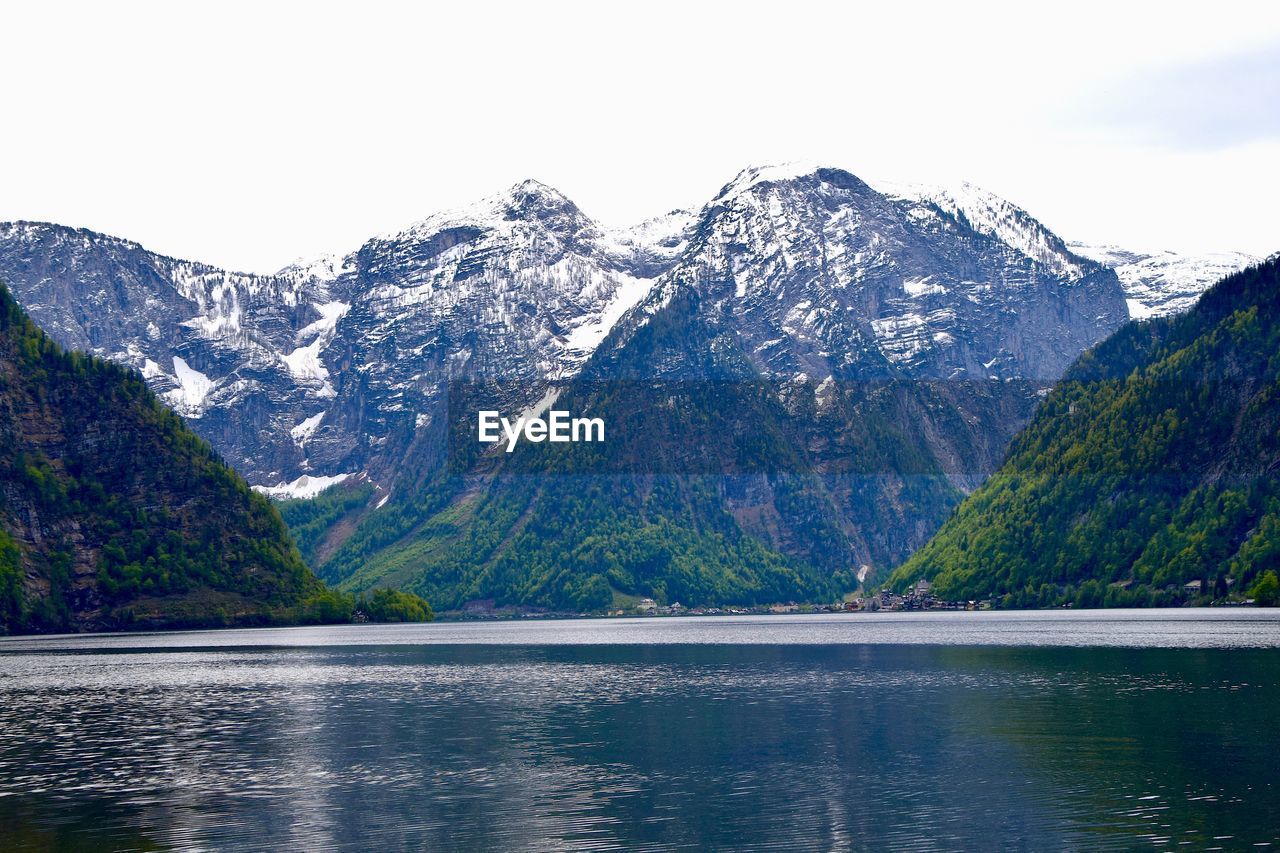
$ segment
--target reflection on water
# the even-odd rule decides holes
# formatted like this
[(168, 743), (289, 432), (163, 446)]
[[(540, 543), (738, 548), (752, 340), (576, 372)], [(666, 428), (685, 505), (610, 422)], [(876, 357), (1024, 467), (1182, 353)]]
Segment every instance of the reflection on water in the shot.
[[(897, 639), (877, 645), (857, 617), (381, 627), (0, 641), (0, 849), (322, 848), (380, 846), (386, 848), (866, 848), (1238, 848), (1280, 840), (1280, 793), (1274, 761), (1280, 738), (1271, 716), (1280, 698), (1280, 621), (1251, 612), (1144, 623), (1153, 643), (1184, 648), (1087, 647), (1109, 617), (1021, 616), (1022, 645), (1003, 613), (880, 621)], [(974, 641), (982, 623), (996, 645), (922, 645), (945, 633)], [(1077, 647), (1042, 646), (1045, 634), (1086, 636)], [(1114, 629), (1126, 639), (1138, 634), (1128, 616), (1116, 616)]]

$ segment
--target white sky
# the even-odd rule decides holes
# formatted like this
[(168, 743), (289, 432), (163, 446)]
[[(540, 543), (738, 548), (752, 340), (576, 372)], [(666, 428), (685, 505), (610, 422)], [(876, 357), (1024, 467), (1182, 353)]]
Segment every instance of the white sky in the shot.
[(1280, 3), (1009, 3), (716, 3), (668, 2), (380, 4), (376, 3), (6, 4), (0, 60), (5, 121), (0, 129), (0, 219), (48, 220), (129, 237), (161, 252), (245, 270), (273, 271), (297, 257), (354, 249), (369, 235), (399, 229), (443, 207), (458, 206), (531, 176), (561, 189), (590, 215), (614, 225), (705, 202), (745, 165), (795, 160), (824, 162), (862, 175), (909, 181), (969, 180), (1019, 203), (1064, 237), (1190, 251), (1237, 249), (1265, 255), (1280, 248)]

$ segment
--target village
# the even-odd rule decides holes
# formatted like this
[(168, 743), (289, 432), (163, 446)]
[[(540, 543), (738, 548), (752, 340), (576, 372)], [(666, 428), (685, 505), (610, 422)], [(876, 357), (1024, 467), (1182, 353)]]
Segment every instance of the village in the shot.
[(894, 612), (905, 611), (969, 611), (994, 609), (992, 601), (946, 601), (933, 596), (930, 581), (920, 580), (902, 594), (883, 589), (873, 593), (851, 595), (839, 601), (825, 604), (786, 602), (745, 606), (687, 606), (678, 601), (664, 603), (649, 597), (639, 598), (628, 606), (616, 606), (603, 613), (583, 613), (561, 612), (540, 608), (521, 608), (497, 605), (494, 599), (479, 599), (466, 602), (461, 609), (442, 611), (436, 615), (446, 621), (479, 619), (597, 617), (651, 617), (828, 613)]
[(675, 616), (816, 613), (847, 613), (893, 611), (962, 611), (989, 610), (993, 608), (992, 601), (944, 601), (933, 596), (931, 582), (921, 579), (902, 595), (883, 589), (872, 595), (856, 595), (844, 600), (829, 604), (778, 603), (748, 607), (685, 607), (677, 601), (663, 606), (651, 598), (641, 598), (631, 609), (620, 608), (609, 611), (608, 616)]

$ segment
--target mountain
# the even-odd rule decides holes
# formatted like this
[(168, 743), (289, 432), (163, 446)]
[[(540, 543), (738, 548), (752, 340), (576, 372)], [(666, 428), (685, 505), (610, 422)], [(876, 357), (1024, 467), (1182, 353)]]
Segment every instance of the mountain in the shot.
[(1165, 604), (1247, 590), (1265, 572), (1280, 569), (1280, 350), (1280, 256), (1272, 259), (1220, 280), (1185, 314), (1129, 324), (1079, 359), (1045, 401), (1030, 426), (1016, 439), (1003, 466), (965, 501), (931, 541), (894, 572), (889, 583), (900, 588), (920, 577), (931, 578), (937, 595), (950, 599), (996, 598), (1013, 607), (1074, 602), (1077, 606)]
[(683, 287), (727, 309), (717, 323), (730, 323), (742, 349), (758, 370), (774, 379), (791, 379), (800, 371), (813, 380), (878, 377), (893, 367), (917, 379), (1055, 379), (1078, 352), (1125, 319), (1115, 276), (1095, 262), (1071, 254), (1065, 244), (1024, 211), (1006, 201), (965, 184), (964, 194), (887, 184), (879, 191), (843, 170), (802, 166), (749, 169), (738, 175), (703, 211), (697, 237), (644, 310), (649, 313)]
[[(654, 544), (647, 577), (687, 600), (781, 597), (895, 564), (928, 538), (955, 504), (997, 466), (1008, 442), (1072, 359), (1126, 320), (1125, 294), (1112, 270), (1074, 252), (1020, 207), (969, 185), (949, 189), (866, 183), (847, 172), (814, 166), (746, 169), (698, 212), (676, 211), (629, 229), (605, 229), (555, 190), (530, 180), (461, 210), (443, 212), (342, 255), (298, 263), (268, 277), (239, 274), (157, 255), (127, 241), (58, 226), (17, 223), (0, 226), (0, 274), (11, 278), (16, 296), (57, 339), (136, 367), (252, 484), (278, 498), (310, 497), (341, 483), (320, 505), (281, 507), (300, 530), (300, 545), (324, 577), (356, 591), (387, 583), (417, 589), (445, 606), (470, 596), (545, 603), (578, 602), (657, 589), (636, 577), (634, 556)], [(484, 455), (467, 432), (480, 404), (510, 415), (544, 409), (554, 400), (606, 414), (614, 440), (603, 455)], [(634, 554), (604, 560), (618, 572), (569, 570), (573, 539), (609, 527), (602, 503), (637, 544)], [(521, 472), (544, 471), (549, 460), (597, 479), (577, 489), (563, 478), (537, 486)], [(554, 529), (568, 505), (580, 505), (575, 528)], [(546, 568), (536, 583), (514, 568), (521, 560)]]
[(1179, 313), (1190, 308), (1206, 289), (1225, 276), (1260, 262), (1261, 258), (1237, 252), (1222, 252), (1193, 255), (1184, 255), (1165, 250), (1153, 252), (1135, 252), (1112, 245), (1099, 245), (1074, 242), (1068, 244), (1072, 251), (1113, 268), (1125, 287), (1131, 319), (1145, 319)]
[(495, 402), (505, 410), (520, 410), (542, 397), (552, 383), (572, 377), (620, 316), (648, 292), (654, 278), (670, 266), (684, 244), (682, 215), (678, 212), (631, 230), (611, 231), (600, 227), (560, 193), (534, 181), (527, 181), (464, 209), (437, 214), (398, 233), (372, 239), (344, 259), (341, 273), (329, 286), (351, 302), (322, 355), (335, 387), (335, 398), (298, 427), (312, 464), (324, 473), (366, 472), (381, 484), (388, 484), (420, 435), (440, 413), (449, 381), (489, 382), (501, 389)]
[(79, 229), (39, 223), (0, 223), (0, 272), (26, 309), (58, 342), (133, 367), (250, 481), (281, 496), (307, 494), (364, 471), (386, 481), (433, 407), (445, 382), (456, 376), (501, 377), (510, 387), (509, 401), (539, 398), (550, 380), (571, 376), (620, 315), (644, 294), (680, 251), (689, 215), (678, 211), (626, 230), (603, 229), (550, 187), (528, 181), (464, 209), (437, 214), (400, 232), (371, 239), (353, 253), (291, 265), (274, 276), (242, 274), (151, 253), (135, 243)]
[(130, 241), (52, 224), (0, 223), (0, 275), (35, 322), (63, 347), (88, 353), (138, 370), (160, 398), (185, 417), (230, 463), (254, 482), (275, 482), (268, 478), (305, 469), (305, 454), (290, 434), (300, 421), (335, 395), (326, 373), (306, 356), (331, 338), (334, 323), (346, 308), (325, 281), (299, 274), (264, 276), (236, 273), (155, 254)]
[(958, 200), (899, 189), (884, 193), (840, 169), (768, 169), (745, 170), (697, 214), (681, 252), (571, 378), (551, 388), (556, 407), (600, 417), (613, 431), (605, 447), (526, 447), (511, 454), (480, 454), (474, 443), (474, 412), (483, 405), (515, 412), (484, 379), (452, 386), (450, 416), (433, 441), (436, 462), (409, 466), (415, 479), (319, 563), (323, 577), (354, 590), (384, 584), (408, 587), (448, 606), (472, 597), (549, 606), (607, 606), (613, 595), (652, 595), (692, 603), (763, 600), (829, 594), (870, 569), (892, 565), (925, 541), (959, 499), (999, 463), (1007, 440), (1030, 418), (1043, 384), (1057, 377), (1073, 357), (1126, 320), (1125, 296), (1113, 271), (1073, 253), (1026, 212), (972, 187)]
[(62, 348), (42, 334), (0, 284), (0, 606), (0, 631), (73, 631), (228, 624), (260, 624), (298, 616), (324, 589), (303, 563), (277, 512), (264, 497), (255, 493), (130, 370)]

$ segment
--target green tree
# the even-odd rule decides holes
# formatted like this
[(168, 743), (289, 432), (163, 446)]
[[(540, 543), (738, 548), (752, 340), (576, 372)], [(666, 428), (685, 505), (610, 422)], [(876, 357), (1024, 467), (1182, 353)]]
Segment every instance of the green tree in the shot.
[(435, 616), (429, 604), (421, 598), (411, 593), (388, 588), (376, 589), (367, 599), (362, 599), (358, 606), (372, 622), (396, 623), (403, 622), (430, 622)]
[(1267, 571), (1254, 585), (1250, 590), (1249, 595), (1259, 606), (1275, 606), (1280, 603), (1280, 579), (1274, 571)]

